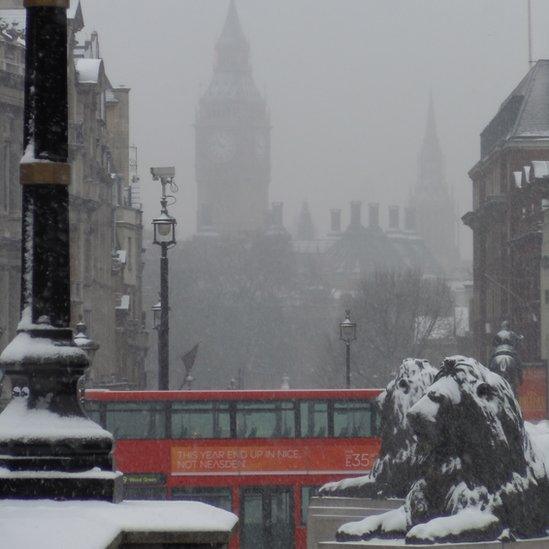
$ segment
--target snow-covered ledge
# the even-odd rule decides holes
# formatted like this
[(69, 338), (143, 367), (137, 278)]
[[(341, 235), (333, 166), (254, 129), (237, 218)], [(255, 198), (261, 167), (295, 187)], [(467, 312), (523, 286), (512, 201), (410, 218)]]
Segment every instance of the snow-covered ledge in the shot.
[(58, 502), (50, 500), (2, 500), (0, 504), (0, 526), (2, 546), (12, 549), (27, 549), (34, 546), (43, 549), (75, 548), (82, 549), (115, 549), (129, 544), (133, 547), (146, 546), (153, 544), (173, 544), (178, 547), (188, 544), (205, 544), (214, 548), (226, 546), (237, 523), (237, 517), (231, 513), (199, 502), (159, 501), (127, 501), (116, 504), (99, 501), (76, 501)]
[[(518, 549), (549, 549), (549, 538), (531, 538), (531, 539), (508, 542), (497, 541), (470, 543), (460, 543), (428, 544), (430, 545), (416, 544), (411, 545), (415, 549)], [(405, 543), (403, 539), (373, 539), (373, 540), (358, 542), (320, 542), (314, 549), (388, 549), (391, 547), (411, 547)]]

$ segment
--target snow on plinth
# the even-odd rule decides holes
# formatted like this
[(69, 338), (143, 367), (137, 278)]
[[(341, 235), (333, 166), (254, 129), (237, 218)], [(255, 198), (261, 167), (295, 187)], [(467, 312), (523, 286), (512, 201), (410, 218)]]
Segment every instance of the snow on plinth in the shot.
[(70, 346), (65, 344), (61, 345), (54, 343), (51, 339), (44, 337), (32, 337), (29, 333), (22, 332), (17, 335), (3, 351), (1, 357), (2, 363), (11, 363), (16, 364), (25, 361), (34, 361), (38, 363), (50, 363), (56, 361), (66, 361), (69, 359), (74, 359), (81, 361), (86, 359), (85, 352), (76, 346)]
[(59, 502), (48, 500), (27, 501), (15, 500), (0, 501), (0, 516), (1, 546), (13, 549), (26, 549), (30, 547), (39, 547), (43, 549), (75, 548), (82, 549), (104, 549), (122, 533), (142, 532), (181, 533), (198, 533), (205, 532), (230, 534), (238, 520), (234, 514), (202, 503), (174, 501), (127, 501), (117, 504), (94, 501), (81, 501)]
[(92, 439), (112, 439), (112, 435), (91, 420), (84, 417), (66, 416), (66, 417), (55, 414), (46, 409), (28, 409), (28, 398), (18, 397), (11, 400), (0, 415), (0, 440), (30, 440), (43, 439), (60, 440), (73, 438)]

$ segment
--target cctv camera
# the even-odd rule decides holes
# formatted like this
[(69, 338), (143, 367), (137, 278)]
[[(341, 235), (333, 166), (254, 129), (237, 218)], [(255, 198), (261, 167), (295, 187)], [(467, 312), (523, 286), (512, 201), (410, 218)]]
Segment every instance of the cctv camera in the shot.
[(166, 178), (173, 178), (175, 175), (175, 167), (152, 167), (150, 170), (154, 180)]

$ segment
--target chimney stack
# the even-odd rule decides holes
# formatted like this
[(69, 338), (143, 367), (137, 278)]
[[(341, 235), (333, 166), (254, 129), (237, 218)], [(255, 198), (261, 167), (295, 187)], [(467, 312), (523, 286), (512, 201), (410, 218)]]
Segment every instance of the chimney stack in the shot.
[(331, 233), (336, 234), (342, 233), (341, 232), (341, 209), (331, 209), (330, 212), (330, 219)]
[(393, 205), (394, 206), (389, 206), (389, 229), (392, 230), (399, 230), (400, 226), (399, 219), (399, 206)]
[(408, 207), (406, 208), (405, 209), (405, 229), (408, 231), (412, 232), (416, 232), (416, 222), (415, 209), (412, 207)]
[(361, 213), (362, 201), (351, 201), (350, 205), (351, 215), (350, 222), (350, 226), (355, 227), (361, 227)]
[(272, 225), (275, 227), (283, 227), (283, 202), (271, 202), (272, 214)]
[(377, 203), (370, 203), (368, 204), (369, 212), (369, 227), (374, 228), (380, 227), (379, 226), (379, 204)]

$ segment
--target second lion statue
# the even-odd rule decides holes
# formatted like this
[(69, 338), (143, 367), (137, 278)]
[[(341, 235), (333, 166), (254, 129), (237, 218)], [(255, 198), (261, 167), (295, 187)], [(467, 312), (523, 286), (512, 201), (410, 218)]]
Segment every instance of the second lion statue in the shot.
[(501, 536), (526, 538), (544, 535), (548, 516), (549, 484), (543, 460), (535, 453), (526, 431), (518, 403), (508, 382), (473, 359), (462, 357), (451, 357), (445, 360), (428, 392), (409, 410), (407, 416), (418, 438), (418, 460), (423, 464), (421, 472), (406, 497), (405, 504), (398, 509), (342, 525), (336, 536), (339, 541), (366, 539), (374, 537), (405, 538), (407, 543), (461, 542), (494, 540)]

